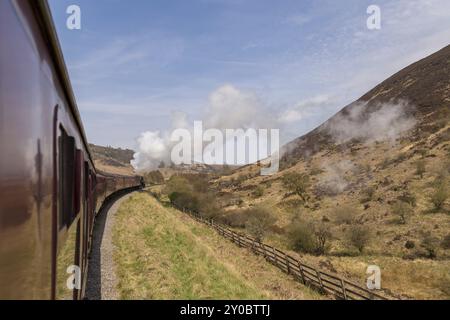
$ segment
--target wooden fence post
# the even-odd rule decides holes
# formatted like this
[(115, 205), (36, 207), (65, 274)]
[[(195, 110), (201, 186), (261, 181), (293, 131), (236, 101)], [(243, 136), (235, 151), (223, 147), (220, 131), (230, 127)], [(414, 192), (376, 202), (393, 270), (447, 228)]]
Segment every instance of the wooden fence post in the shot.
[(266, 260), (267, 258), (267, 254), (265, 245), (261, 242), (260, 241), (260, 245), (263, 249), (263, 255)]
[(320, 273), (317, 269), (315, 269), (316, 273), (320, 286), (322, 293), (326, 292), (325, 291), (322, 280)]
[(342, 278), (340, 279), (342, 291), (344, 299), (344, 300), (348, 300), (348, 299), (345, 287), (345, 283), (343, 279)]
[(289, 276), (291, 273), (290, 266), (290, 262), (287, 254), (285, 254), (285, 258), (287, 267), (287, 272)]
[(275, 265), (279, 266), (278, 259), (276, 253), (276, 251), (274, 247), (272, 247), (272, 253), (273, 251)]
[(305, 283), (306, 285), (306, 280), (303, 272), (303, 268), (300, 261), (298, 261), (299, 271), (300, 271), (301, 279), (304, 285)]

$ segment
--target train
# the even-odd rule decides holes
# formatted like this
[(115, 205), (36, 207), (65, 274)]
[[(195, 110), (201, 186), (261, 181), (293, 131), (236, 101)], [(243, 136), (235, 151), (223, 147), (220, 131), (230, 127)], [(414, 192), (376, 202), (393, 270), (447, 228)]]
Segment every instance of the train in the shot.
[(48, 4), (45, 0), (0, 0), (0, 300), (79, 300), (84, 299), (95, 218), (103, 204), (119, 192), (137, 190), (144, 186), (142, 177), (107, 174), (96, 169), (76, 103), (73, 91)]

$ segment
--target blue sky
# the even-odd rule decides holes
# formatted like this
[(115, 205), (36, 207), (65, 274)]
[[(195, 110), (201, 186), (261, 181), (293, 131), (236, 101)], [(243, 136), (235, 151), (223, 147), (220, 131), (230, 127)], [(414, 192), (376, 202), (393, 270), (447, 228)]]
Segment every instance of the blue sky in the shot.
[[(251, 102), (258, 105), (262, 117), (277, 119), (284, 142), (301, 135), (312, 129), (386, 78), (411, 63), (449, 44), (450, 34), (450, 0), (414, 0), (382, 1), (348, 0), (342, 1), (320, 0), (309, 1), (223, 0), (127, 0), (49, 0), (78, 103), (89, 140), (97, 144), (136, 148), (136, 140), (143, 131), (165, 131), (173, 126), (173, 113), (184, 112), (190, 121), (205, 119), (207, 113), (215, 108), (211, 98), (217, 91), (252, 97)], [(66, 8), (73, 4), (80, 5), (82, 12), (82, 30), (68, 30), (66, 26)], [(382, 29), (377, 31), (367, 30), (367, 7), (372, 4), (378, 4), (382, 11)], [(233, 90), (221, 90), (225, 87)]]

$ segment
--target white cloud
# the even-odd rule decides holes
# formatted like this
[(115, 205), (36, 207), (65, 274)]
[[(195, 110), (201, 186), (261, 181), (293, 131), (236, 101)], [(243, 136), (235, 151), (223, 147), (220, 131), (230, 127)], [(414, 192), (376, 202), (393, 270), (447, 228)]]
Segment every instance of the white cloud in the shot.
[(257, 98), (255, 94), (237, 89), (232, 85), (228, 84), (218, 88), (210, 94), (209, 103), (205, 111), (204, 121), (206, 126), (210, 128), (224, 129), (247, 128), (272, 128), (274, 125), (274, 119), (271, 112), (263, 102)]
[[(227, 127), (289, 126), (290, 138), (302, 135), (397, 71), (448, 44), (450, 37), (450, 0), (416, 0), (378, 1), (382, 11), (382, 31), (369, 31), (366, 27), (366, 10), (359, 4), (354, 6), (331, 0), (325, 1), (308, 1), (308, 13), (299, 10), (285, 11), (280, 6), (281, 15), (274, 15), (269, 5), (258, 11), (238, 10), (239, 16), (244, 18), (231, 25), (227, 19), (216, 21), (219, 29), (212, 28), (199, 35), (177, 30), (175, 35), (157, 31), (130, 37), (97, 37), (91, 45), (82, 44), (84, 56), (77, 56), (76, 63), (68, 61), (77, 94), (81, 92), (80, 106), (82, 110), (134, 116), (168, 115), (174, 110), (184, 111), (194, 118), (203, 119), (212, 126)], [(204, 100), (214, 87), (227, 82), (234, 84), (223, 86), (211, 93), (209, 101)], [(222, 16), (236, 16), (231, 6)], [(305, 99), (311, 97), (332, 97), (325, 101)], [(258, 27), (272, 26), (260, 34)], [(154, 124), (149, 124), (149, 131), (155, 131)], [(267, 106), (278, 108), (276, 113)], [(160, 90), (154, 96), (155, 86)]]
[(279, 123), (294, 123), (306, 119), (311, 116), (315, 114), (321, 113), (325, 110), (322, 109), (334, 102), (326, 95), (319, 95), (309, 99), (303, 100), (298, 103), (293, 107), (288, 109), (281, 113), (279, 117)]
[[(225, 133), (225, 129), (271, 129), (277, 126), (277, 117), (254, 93), (242, 91), (230, 84), (226, 84), (213, 91), (209, 96), (208, 104), (204, 111), (204, 114), (194, 120), (203, 122), (204, 130), (213, 128), (220, 130)], [(170, 155), (173, 144), (170, 140), (171, 133), (176, 129), (188, 129), (192, 136), (193, 127), (188, 121), (186, 114), (181, 112), (172, 113), (172, 122), (171, 129), (164, 132), (144, 132), (138, 139), (138, 151), (135, 156), (132, 164), (137, 171), (148, 171), (156, 169), (161, 161), (170, 162)], [(254, 158), (257, 155), (251, 154)]]

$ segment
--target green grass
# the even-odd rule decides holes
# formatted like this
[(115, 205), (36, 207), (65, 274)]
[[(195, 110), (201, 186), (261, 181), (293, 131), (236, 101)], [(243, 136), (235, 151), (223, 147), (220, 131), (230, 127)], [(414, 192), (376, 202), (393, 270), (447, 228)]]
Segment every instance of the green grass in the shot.
[(115, 255), (120, 295), (124, 299), (298, 299), (316, 299), (320, 296), (298, 283), (259, 257), (255, 256), (245, 249), (241, 249), (217, 235), (213, 230), (192, 220), (184, 214), (176, 210), (164, 207), (146, 193), (138, 193), (122, 204), (118, 212), (113, 234), (114, 242), (117, 248)]

